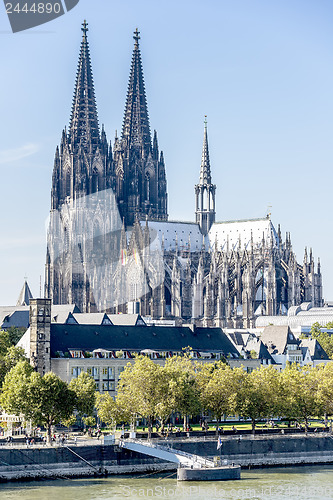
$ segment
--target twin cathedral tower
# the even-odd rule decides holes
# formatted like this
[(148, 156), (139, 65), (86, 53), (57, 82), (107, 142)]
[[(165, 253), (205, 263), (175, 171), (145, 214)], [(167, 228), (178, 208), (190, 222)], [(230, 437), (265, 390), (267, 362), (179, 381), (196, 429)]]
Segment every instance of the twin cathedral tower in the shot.
[(116, 136), (113, 147), (108, 143), (104, 129), (99, 127), (87, 33), (88, 27), (85, 21), (82, 27), (83, 32), (69, 129), (63, 131), (60, 146), (56, 148), (52, 181), (51, 204), (46, 266), (45, 295), (55, 304), (76, 303), (82, 312), (139, 312), (154, 319), (168, 318), (208, 326), (252, 326), (257, 316), (263, 314), (285, 314), (290, 306), (310, 302), (315, 306), (322, 305), (322, 282), (319, 262), (315, 267), (312, 252), (305, 254), (303, 264), (298, 264), (292, 249), (290, 234), (283, 242), (280, 230), (276, 231), (269, 217), (261, 219), (226, 222), (215, 222), (216, 185), (212, 184), (206, 120), (199, 182), (195, 187), (195, 222), (168, 222), (168, 202), (166, 172), (163, 153), (159, 149), (156, 131), (151, 135), (139, 42), (139, 30), (134, 33), (134, 46), (121, 137)]

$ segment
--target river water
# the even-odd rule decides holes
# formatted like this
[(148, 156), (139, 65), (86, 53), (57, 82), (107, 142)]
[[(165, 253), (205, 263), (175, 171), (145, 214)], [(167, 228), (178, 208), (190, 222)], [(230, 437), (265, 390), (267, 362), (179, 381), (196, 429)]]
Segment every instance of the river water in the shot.
[(246, 470), (242, 471), (242, 479), (237, 481), (192, 483), (186, 482), (177, 482), (175, 475), (165, 474), (152, 474), (148, 476), (116, 476), (100, 479), (59, 480), (21, 483), (10, 483), (0, 484), (0, 500), (95, 500), (126, 499), (135, 500), (145, 498), (161, 498), (185, 500), (213, 500), (217, 499), (240, 500), (287, 500), (291, 499), (312, 500), (320, 500), (333, 499), (333, 466), (318, 466), (262, 469)]

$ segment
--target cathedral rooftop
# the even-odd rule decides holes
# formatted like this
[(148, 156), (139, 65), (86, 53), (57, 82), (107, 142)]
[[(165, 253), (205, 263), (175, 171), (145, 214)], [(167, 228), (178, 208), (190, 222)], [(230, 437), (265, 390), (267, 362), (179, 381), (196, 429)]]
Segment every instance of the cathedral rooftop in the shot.
[(269, 217), (265, 218), (250, 219), (240, 220), (215, 222), (212, 226), (209, 232), (209, 236), (210, 244), (213, 245), (216, 241), (219, 248), (221, 247), (226, 249), (229, 245), (229, 249), (236, 248), (247, 248), (252, 241), (254, 246), (261, 246), (263, 241), (267, 244), (278, 248), (280, 244), (278, 235)]

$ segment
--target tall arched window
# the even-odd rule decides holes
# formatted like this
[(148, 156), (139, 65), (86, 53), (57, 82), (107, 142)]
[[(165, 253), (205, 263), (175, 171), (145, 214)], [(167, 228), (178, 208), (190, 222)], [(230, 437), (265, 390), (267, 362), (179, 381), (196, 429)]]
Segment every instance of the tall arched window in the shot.
[(66, 175), (66, 185), (65, 183), (66, 189), (66, 196), (70, 196), (71, 194), (71, 179), (70, 172), (71, 171), (67, 170)]
[(92, 176), (92, 193), (94, 193), (98, 191), (99, 189), (99, 180), (98, 173), (95, 169)]
[(148, 172), (146, 172), (145, 177), (145, 199), (148, 201), (150, 201), (150, 176)]

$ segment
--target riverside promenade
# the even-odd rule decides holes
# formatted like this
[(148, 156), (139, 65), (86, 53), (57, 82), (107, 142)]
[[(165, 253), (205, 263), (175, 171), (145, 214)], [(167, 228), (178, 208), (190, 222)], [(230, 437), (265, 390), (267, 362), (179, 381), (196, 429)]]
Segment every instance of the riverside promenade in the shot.
[[(0, 481), (27, 480), (42, 478), (66, 478), (159, 472), (176, 470), (176, 465), (162, 460), (121, 448), (117, 444), (106, 444), (103, 439), (81, 439), (76, 440), (69, 440), (60, 445), (47, 446), (42, 443), (27, 446), (23, 443), (14, 443), (0, 445)], [(209, 458), (217, 461), (223, 465), (237, 464), (244, 468), (282, 466), (288, 465), (333, 464), (333, 439), (330, 433), (290, 434), (288, 436), (281, 434), (267, 436), (259, 435), (221, 436), (221, 446), (218, 450), (216, 436), (174, 438), (170, 439), (152, 439), (156, 444), (161, 443), (175, 449)]]

